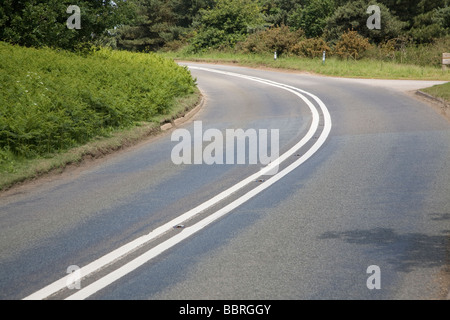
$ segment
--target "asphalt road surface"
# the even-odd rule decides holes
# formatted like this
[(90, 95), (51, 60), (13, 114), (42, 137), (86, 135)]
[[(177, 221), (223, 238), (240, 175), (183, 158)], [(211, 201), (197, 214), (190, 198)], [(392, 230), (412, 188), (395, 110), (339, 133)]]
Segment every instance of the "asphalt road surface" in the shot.
[[(429, 105), (410, 92), (436, 83), (423, 81), (352, 80), (238, 67), (189, 63), (205, 99), (202, 108), (188, 121), (130, 149), (7, 192), (0, 196), (0, 299), (264, 299), (446, 299), (449, 288), (450, 208), (450, 122)], [(189, 146), (192, 141), (171, 140), (172, 134), (189, 132), (193, 140), (209, 130), (226, 137), (227, 130), (256, 130), (258, 142), (265, 139), (261, 132), (278, 133), (278, 147), (269, 139), (269, 151), (277, 151), (282, 160), (271, 173), (261, 171), (262, 163), (251, 164), (249, 153), (243, 163), (207, 164), (215, 154), (203, 152), (212, 141), (204, 141), (196, 164), (174, 164), (173, 148)], [(236, 155), (223, 140), (223, 157)], [(198, 154), (192, 149), (192, 162)]]

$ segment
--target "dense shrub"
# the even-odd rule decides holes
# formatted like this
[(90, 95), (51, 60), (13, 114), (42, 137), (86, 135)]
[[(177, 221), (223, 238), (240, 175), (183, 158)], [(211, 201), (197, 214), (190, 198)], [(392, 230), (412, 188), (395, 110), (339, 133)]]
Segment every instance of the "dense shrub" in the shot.
[(394, 62), (402, 64), (406, 64), (422, 66), (431, 66), (440, 68), (441, 66), (442, 52), (448, 52), (450, 45), (450, 36), (448, 36), (436, 39), (430, 43), (417, 44), (411, 37), (405, 36), (394, 38), (389, 40), (371, 48), (363, 55), (367, 58)]
[(342, 58), (348, 58), (350, 57), (356, 60), (357, 59), (361, 58), (363, 53), (371, 47), (371, 45), (368, 40), (368, 39), (363, 37), (353, 30), (349, 30), (343, 34), (342, 34), (334, 49), (335, 54)]
[(238, 48), (246, 53), (257, 53), (272, 52), (276, 51), (278, 55), (289, 52), (300, 40), (304, 39), (304, 32), (300, 29), (292, 32), (287, 26), (280, 26), (271, 28), (249, 35), (246, 40), (239, 44)]
[(155, 54), (140, 54), (102, 49), (94, 51), (85, 57), (63, 51), (55, 51), (48, 49), (34, 49), (15, 46), (0, 42), (0, 147), (1, 153), (0, 160), (11, 154), (17, 156), (29, 158), (64, 149), (84, 143), (96, 136), (105, 134), (116, 128), (129, 126), (141, 121), (151, 121), (158, 115), (168, 113), (175, 98), (192, 92), (195, 84), (188, 70), (179, 66), (171, 60), (165, 59)]
[(318, 57), (323, 55), (323, 51), (330, 52), (331, 50), (325, 40), (321, 38), (311, 38), (309, 39), (305, 39), (301, 41), (292, 47), (291, 52), (297, 55), (307, 57), (313, 58)]

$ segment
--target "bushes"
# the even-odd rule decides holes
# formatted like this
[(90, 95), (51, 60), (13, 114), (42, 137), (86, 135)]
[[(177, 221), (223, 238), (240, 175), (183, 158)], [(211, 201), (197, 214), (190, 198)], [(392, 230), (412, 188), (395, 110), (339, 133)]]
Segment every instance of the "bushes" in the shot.
[(245, 53), (255, 53), (272, 52), (277, 51), (278, 56), (284, 54), (282, 53), (290, 52), (297, 43), (304, 38), (304, 34), (302, 30), (292, 31), (286, 26), (279, 27), (271, 28), (250, 35), (244, 42), (240, 43), (238, 47)]
[(301, 41), (292, 47), (291, 52), (297, 55), (307, 57), (313, 58), (317, 57), (322, 56), (323, 51), (329, 52), (332, 50), (325, 41), (324, 39), (320, 38), (312, 38), (306, 39)]
[(342, 34), (334, 49), (334, 53), (338, 56), (342, 58), (346, 58), (350, 57), (355, 60), (361, 57), (363, 53), (371, 47), (370, 43), (369, 43), (368, 39), (363, 37), (353, 30), (350, 30)]
[(173, 61), (167, 60), (154, 54), (140, 54), (102, 49), (94, 52), (85, 57), (62, 51), (57, 52), (49, 49), (36, 49), (17, 47), (0, 42), (0, 163), (10, 161), (6, 158), (12, 154), (19, 157), (30, 158), (65, 149), (84, 143), (96, 136), (106, 134), (115, 128), (126, 127), (141, 121), (150, 121), (159, 115), (167, 113), (171, 107), (174, 99), (192, 92), (195, 84), (188, 70), (178, 66)]
[[(279, 57), (285, 55), (293, 55), (316, 58), (326, 51), (328, 57), (333, 55), (345, 59), (360, 59), (366, 56), (376, 59), (391, 60), (403, 63), (418, 61), (420, 65), (437, 65), (436, 54), (432, 53), (438, 46), (433, 37), (443, 38), (450, 33), (450, 10), (448, 6), (442, 7), (443, 2), (437, 3), (431, 0), (417, 2), (433, 4), (434, 8), (405, 8), (410, 13), (407, 18), (399, 10), (403, 6), (390, 3), (385, 5), (383, 1), (370, 3), (379, 7), (382, 20), (382, 29), (369, 28), (366, 23), (373, 12), (367, 12), (369, 3), (364, 0), (349, 1), (313, 0), (296, 5), (281, 1), (277, 7), (270, 2), (253, 2), (249, 0), (236, 0), (230, 1), (220, 0), (209, 10), (200, 10), (200, 15), (193, 25), (193, 36), (187, 43), (186, 52), (197, 53), (201, 52), (206, 53), (209, 49), (232, 52), (273, 54), (275, 50)], [(265, 14), (265, 23), (261, 23), (259, 12)], [(411, 37), (414, 42), (405, 42), (402, 38)], [(431, 46), (419, 46), (420, 42)], [(416, 53), (408, 56), (407, 52)], [(447, 51), (446, 47), (440, 50)]]
[(245, 53), (266, 53), (276, 51), (280, 55), (288, 53), (300, 56), (313, 58), (321, 56), (324, 50), (329, 54), (334, 54), (342, 58), (346, 58), (351, 57), (355, 59), (360, 58), (365, 51), (371, 47), (367, 39), (361, 36), (355, 31), (349, 31), (343, 34), (333, 50), (323, 38), (305, 38), (304, 34), (302, 30), (292, 31), (286, 25), (281, 27), (271, 28), (251, 35), (244, 41), (238, 44), (237, 49)]
[(248, 36), (246, 40), (237, 44), (235, 50), (246, 54), (259, 53), (272, 54), (276, 50), (279, 55), (289, 55), (312, 58), (317, 58), (322, 56), (323, 51), (326, 51), (327, 57), (334, 56), (343, 59), (351, 59), (356, 60), (364, 58), (379, 60), (391, 61), (402, 64), (414, 64), (420, 66), (427, 66), (440, 67), (442, 53), (447, 52), (450, 45), (450, 36), (439, 38), (430, 43), (424, 44), (417, 44), (410, 38), (405, 36), (393, 38), (376, 45), (370, 43), (368, 39), (362, 36), (354, 30), (349, 30), (343, 34), (334, 45), (323, 38), (306, 38), (301, 30), (294, 32), (284, 25), (283, 27), (271, 28)]

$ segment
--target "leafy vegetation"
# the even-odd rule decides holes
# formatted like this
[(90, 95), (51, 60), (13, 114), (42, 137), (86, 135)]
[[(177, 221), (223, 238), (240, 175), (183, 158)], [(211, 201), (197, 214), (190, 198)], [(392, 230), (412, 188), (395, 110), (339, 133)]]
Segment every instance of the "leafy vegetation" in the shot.
[[(277, 52), (279, 58), (294, 56), (315, 58), (326, 51), (327, 57), (334, 56), (345, 59), (352, 58), (352, 60), (364, 58), (406, 64), (440, 67), (440, 54), (448, 50), (450, 33), (450, 9), (448, 0), (380, 0), (374, 1), (358, 0), (233, 0), (130, 0), (139, 8), (136, 22), (118, 29), (116, 39), (118, 47), (125, 47), (130, 50), (161, 51), (178, 51), (183, 54), (199, 54), (221, 50), (225, 52), (261, 54)], [(365, 25), (370, 15), (367, 11), (369, 4), (378, 6), (381, 11), (381, 29), (370, 29)]]
[(327, 57), (324, 65), (322, 62), (322, 56), (314, 58), (308, 58), (300, 56), (288, 55), (281, 59), (274, 60), (273, 53), (262, 53), (248, 54), (232, 51), (218, 50), (194, 54), (187, 51), (170, 52), (160, 53), (167, 57), (178, 60), (186, 60), (200, 62), (235, 64), (243, 65), (253, 67), (267, 67), (271, 68), (293, 70), (331, 76), (346, 77), (390, 79), (408, 79), (439, 80), (450, 81), (450, 77), (449, 72), (432, 66), (421, 66), (413, 64), (400, 63), (390, 60), (385, 61), (365, 58), (357, 60), (349, 59), (342, 59), (335, 56)]
[[(106, 136), (115, 130), (129, 128), (141, 122), (151, 122), (171, 112), (180, 97), (195, 96), (195, 82), (188, 71), (154, 52), (159, 52), (170, 58), (210, 61), (238, 62), (246, 65), (285, 68), (338, 76), (385, 78), (449, 80), (449, 71), (441, 71), (441, 55), (450, 49), (450, 11), (449, 0), (162, 0), (3, 0), (0, 9), (0, 171), (14, 173), (28, 159), (46, 157), (86, 143), (99, 136)], [(381, 11), (381, 29), (370, 29), (366, 27), (368, 5), (378, 5)], [(81, 8), (81, 29), (69, 29), (66, 24), (70, 14), (66, 11), (71, 4)], [(327, 59), (325, 64), (320, 60), (325, 50)], [(273, 51), (277, 51), (278, 59), (274, 60)], [(437, 91), (448, 90), (446, 85)], [(142, 52), (133, 54), (127, 51)]]
[(315, 1), (311, 1), (303, 6), (299, 5), (291, 12), (288, 18), (288, 22), (289, 26), (295, 29), (300, 29), (304, 30), (305, 34), (308, 38), (320, 37), (323, 33), (323, 31), (327, 24), (327, 20), (333, 13), (335, 9), (335, 4), (333, 0), (319, 0)]
[(209, 48), (229, 47), (233, 46), (238, 42), (244, 40), (250, 28), (256, 28), (262, 24), (263, 20), (260, 14), (260, 8), (256, 2), (247, 0), (217, 0), (214, 7), (210, 9), (201, 9), (199, 18), (197, 23), (198, 29), (193, 36), (191, 44), (194, 51), (198, 51), (202, 49)]
[[(113, 1), (93, 0), (9, 0), (3, 0), (0, 9), (0, 40), (24, 46), (41, 47), (45, 46), (73, 50), (87, 47), (94, 42), (101, 42), (108, 33), (109, 29), (131, 22), (135, 9), (133, 2), (120, 0)], [(82, 16), (81, 29), (75, 30), (67, 28), (66, 23), (71, 14), (66, 12), (70, 5), (76, 5), (80, 7)]]
[(188, 70), (177, 65), (172, 61), (155, 54), (141, 54), (105, 49), (96, 50), (86, 57), (63, 51), (56, 51), (49, 49), (34, 49), (15, 46), (0, 42), (0, 165), (19, 159), (32, 158), (67, 149), (87, 142), (99, 135), (106, 135), (118, 128), (126, 128), (143, 121), (150, 122), (170, 112), (176, 98), (193, 92), (195, 84)]
[(450, 107), (450, 82), (446, 82), (448, 83), (437, 85), (427, 88), (421, 90), (435, 97), (442, 99), (446, 102), (448, 107)]
[(291, 31), (289, 27), (285, 26), (278, 27), (274, 27), (263, 31), (257, 32), (248, 36), (246, 40), (240, 43), (238, 47), (245, 53), (264, 53), (276, 51), (278, 55), (292, 51), (292, 48), (304, 38), (304, 34), (302, 30)]
[(327, 24), (323, 34), (327, 41), (334, 43), (346, 32), (349, 30), (354, 30), (358, 32), (358, 34), (368, 39), (372, 42), (376, 44), (380, 43), (388, 39), (394, 38), (402, 33), (402, 29), (406, 27), (406, 22), (402, 22), (399, 18), (391, 14), (390, 10), (386, 6), (381, 3), (375, 3), (380, 7), (381, 13), (381, 29), (369, 29), (366, 24), (369, 14), (366, 12), (368, 7), (368, 2), (364, 0), (350, 1), (344, 5), (337, 8), (334, 12), (327, 20)]
[[(385, 51), (389, 49), (388, 55), (401, 63), (415, 63), (414, 59), (405, 54), (416, 52), (421, 54), (420, 63), (438, 67), (434, 50), (450, 35), (450, 8), (448, 0), (299, 0), (119, 0), (115, 1), (93, 0), (23, 0), (19, 1), (5, 0), (0, 11), (0, 40), (22, 45), (38, 47), (46, 46), (74, 50), (94, 45), (107, 45), (114, 48), (143, 52), (181, 50), (197, 53), (216, 49), (259, 53), (277, 50), (278, 56), (297, 54), (304, 56), (316, 57), (319, 47), (326, 49), (328, 56), (361, 58), (365, 56), (374, 59), (386, 59)], [(67, 18), (66, 7), (72, 3), (82, 7), (82, 28), (78, 30), (68, 30), (65, 24)], [(369, 4), (378, 6), (381, 11), (381, 29), (367, 29), (366, 22), (370, 15), (367, 11)], [(361, 46), (355, 54), (355, 48), (342, 45), (342, 37), (348, 37), (348, 31), (354, 31), (369, 42), (371, 46), (363, 45), (364, 41), (358, 37)], [(429, 51), (430, 55), (426, 58), (422, 53)], [(293, 41), (294, 35), (302, 34)]]
[(346, 58), (350, 57), (355, 60), (361, 57), (361, 55), (371, 47), (371, 46), (367, 38), (365, 38), (353, 30), (349, 30), (341, 35), (341, 36), (335, 47), (335, 54), (342, 58)]
[(324, 51), (330, 53), (331, 49), (323, 38), (308, 38), (299, 42), (291, 48), (291, 52), (297, 56), (306, 57), (312, 58), (321, 57)]

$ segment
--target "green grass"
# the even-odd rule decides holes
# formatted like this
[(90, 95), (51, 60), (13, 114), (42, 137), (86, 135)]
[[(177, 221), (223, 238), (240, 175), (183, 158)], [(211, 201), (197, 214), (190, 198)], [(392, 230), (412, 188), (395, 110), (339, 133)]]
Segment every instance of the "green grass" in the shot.
[(16, 183), (70, 163), (77, 162), (86, 155), (97, 156), (136, 140), (157, 130), (164, 119), (170, 118), (197, 103), (199, 95), (195, 82), (187, 69), (179, 66), (171, 60), (155, 54), (142, 54), (102, 49), (84, 56), (62, 51), (19, 47), (0, 42), (0, 189), (4, 189)]
[(314, 59), (299, 57), (280, 57), (275, 61), (272, 54), (263, 55), (261, 54), (250, 54), (223, 52), (214, 52), (193, 54), (183, 51), (178, 52), (160, 52), (162, 56), (178, 60), (184, 60), (200, 62), (225, 63), (231, 63), (253, 67), (264, 67), (284, 69), (300, 71), (329, 76), (359, 78), (401, 79), (442, 80), (450, 80), (450, 71), (443, 71), (439, 68), (430, 66), (421, 66), (382, 61), (374, 59), (348, 60), (344, 60), (334, 57), (327, 58), (324, 65), (321, 58)]
[(427, 93), (433, 96), (444, 100), (449, 104), (450, 104), (450, 81), (446, 83), (441, 85), (437, 85), (427, 88), (420, 90)]
[(200, 93), (197, 88), (193, 93), (181, 98), (177, 99), (175, 106), (169, 115), (161, 115), (157, 121), (139, 123), (131, 127), (113, 131), (108, 137), (99, 136), (84, 144), (77, 147), (71, 148), (63, 152), (50, 153), (40, 157), (36, 157), (31, 159), (19, 158), (14, 159), (9, 162), (4, 161), (2, 165), (2, 170), (0, 173), (0, 190), (5, 190), (24, 181), (28, 181), (41, 176), (50, 172), (61, 172), (69, 165), (81, 163), (85, 159), (99, 158), (103, 156), (135, 144), (150, 136), (157, 135), (160, 131), (160, 124), (172, 120), (177, 117), (182, 116), (186, 111), (191, 109), (199, 103)]

